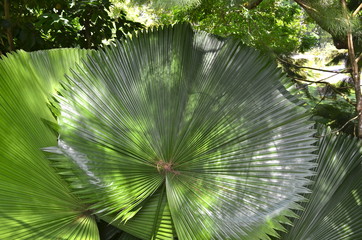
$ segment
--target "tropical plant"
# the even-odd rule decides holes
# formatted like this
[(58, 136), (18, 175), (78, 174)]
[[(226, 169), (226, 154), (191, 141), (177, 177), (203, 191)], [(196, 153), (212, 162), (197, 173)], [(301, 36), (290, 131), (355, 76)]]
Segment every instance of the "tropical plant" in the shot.
[[(293, 210), (300, 209), (299, 202), (309, 198), (323, 201), (332, 209), (340, 203), (348, 210), (360, 212), (359, 202), (361, 179), (356, 180), (356, 188), (349, 186), (350, 172), (357, 176), (362, 163), (356, 140), (338, 137), (322, 138), (317, 173), (322, 173), (311, 189), (323, 188), (326, 192), (313, 192), (309, 195), (307, 185), (311, 184), (310, 178), (314, 173), (314, 131), (302, 104), (288, 92), (282, 84), (284, 77), (271, 60), (231, 39), (224, 40), (202, 32), (194, 32), (187, 23), (138, 33), (102, 51), (93, 51), (74, 49), (61, 49), (28, 53), (21, 51), (0, 60), (0, 140), (0, 234), (3, 239), (69, 239), (73, 240), (167, 239), (267, 239), (271, 236), (279, 237), (276, 230), (285, 231), (281, 223), (292, 223), (287, 217), (295, 217)], [(332, 185), (335, 180), (341, 183), (340, 188), (352, 194), (326, 191), (323, 187)], [(342, 225), (350, 221), (361, 224), (361, 218), (357, 214), (337, 222)], [(337, 215), (326, 206), (324, 215), (338, 221)], [(349, 224), (349, 236), (360, 236)], [(312, 202), (306, 215), (315, 213)], [(341, 142), (351, 147), (345, 150)]]

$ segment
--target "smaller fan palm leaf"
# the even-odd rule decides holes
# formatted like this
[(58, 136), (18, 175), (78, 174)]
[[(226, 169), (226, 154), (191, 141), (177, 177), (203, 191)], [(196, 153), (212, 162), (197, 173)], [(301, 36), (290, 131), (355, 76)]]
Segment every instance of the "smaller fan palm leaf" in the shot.
[(39, 239), (98, 240), (99, 236), (94, 217), (89, 214), (87, 206), (72, 194), (71, 190), (50, 165), (40, 148), (56, 144), (57, 138), (52, 127), (56, 122), (47, 105), (49, 103), (48, 98), (55, 94), (55, 89), (59, 87), (59, 82), (69, 70), (70, 66), (75, 65), (88, 52), (75, 49), (63, 49), (61, 50), (43, 51), (31, 53), (21, 51), (3, 58), (0, 62), (0, 162), (0, 238), (12, 240)]

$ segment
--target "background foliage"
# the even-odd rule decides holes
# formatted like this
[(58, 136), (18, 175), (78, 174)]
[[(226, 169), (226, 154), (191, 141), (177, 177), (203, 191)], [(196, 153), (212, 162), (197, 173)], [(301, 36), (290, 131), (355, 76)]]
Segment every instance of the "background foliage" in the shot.
[(4, 0), (0, 9), (0, 14), (5, 16), (6, 7), (6, 1), (9, 14), (8, 18), (4, 17), (0, 22), (2, 29), (0, 43), (0, 51), (4, 53), (10, 50), (21, 49), (28, 51), (64, 47), (97, 48), (115, 38), (119, 38), (132, 31), (142, 28), (141, 23), (131, 21), (126, 18), (126, 12), (120, 11), (117, 16), (111, 18), (110, 13), (112, 6), (111, 1), (105, 0), (100, 1), (94, 0), (68, 1), (64, 0), (40, 1), (10, 1)]
[(297, 4), (279, 0), (265, 1), (260, 4), (257, 9), (249, 9), (239, 4), (231, 4), (227, 1), (218, 0), (216, 1), (203, 1), (195, 7), (177, 7), (172, 10), (160, 12), (160, 18), (159, 22), (162, 24), (173, 23), (183, 21), (187, 21), (193, 23), (197, 29), (206, 31), (220, 36), (227, 37), (231, 36), (239, 39), (249, 46), (255, 47), (265, 52), (272, 52), (276, 54), (287, 54), (298, 51), (305, 51), (309, 49), (317, 43), (318, 37), (307, 24), (308, 20), (301, 9)]

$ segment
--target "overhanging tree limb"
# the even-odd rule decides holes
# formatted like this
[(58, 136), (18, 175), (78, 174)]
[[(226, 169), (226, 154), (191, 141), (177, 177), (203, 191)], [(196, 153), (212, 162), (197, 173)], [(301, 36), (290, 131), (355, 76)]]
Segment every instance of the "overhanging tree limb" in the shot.
[(353, 13), (352, 16), (356, 16), (358, 13), (362, 8), (362, 2)]
[(361, 60), (362, 56), (362, 54), (360, 54), (358, 58), (356, 60), (357, 63)]
[(317, 12), (317, 10), (304, 2), (303, 0), (293, 0), (303, 8), (307, 10)]

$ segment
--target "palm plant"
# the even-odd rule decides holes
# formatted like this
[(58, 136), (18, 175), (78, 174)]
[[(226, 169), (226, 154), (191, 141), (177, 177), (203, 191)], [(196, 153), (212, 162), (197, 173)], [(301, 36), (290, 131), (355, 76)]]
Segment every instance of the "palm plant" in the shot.
[[(30, 53), (20, 52), (10, 55), (0, 61), (0, 115), (0, 200), (1, 236), (5, 239), (72, 239), (76, 240), (120, 239), (270, 239), (270, 236), (279, 237), (279, 231), (289, 230), (283, 239), (320, 239), (324, 229), (333, 228), (330, 224), (348, 224), (341, 236), (359, 236), (354, 227), (361, 223), (360, 215), (347, 216), (339, 222), (339, 205), (355, 213), (361, 211), (358, 200), (361, 191), (360, 176), (351, 189), (348, 184), (352, 176), (358, 176), (361, 162), (357, 141), (342, 136), (321, 138), (319, 160), (315, 161), (314, 131), (300, 102), (286, 91), (282, 84), (284, 77), (271, 60), (231, 39), (221, 39), (202, 32), (194, 32), (187, 23), (138, 33), (102, 51), (91, 51), (75, 49), (62, 49)], [(310, 217), (317, 213), (321, 217), (313, 222), (321, 226), (318, 231), (308, 227)], [(282, 224), (291, 224), (295, 213), (303, 217), (294, 221), (294, 229), (285, 228)], [(100, 233), (100, 226), (106, 222), (107, 234)], [(348, 145), (350, 149), (339, 148), (341, 143)], [(307, 198), (312, 200), (307, 204), (301, 202)], [(302, 205), (307, 211), (299, 212)], [(336, 191), (338, 181), (341, 189)]]

